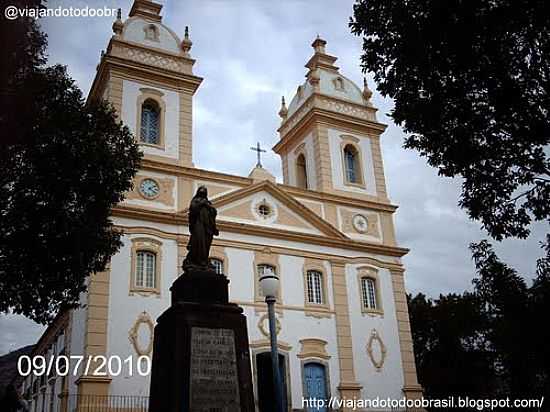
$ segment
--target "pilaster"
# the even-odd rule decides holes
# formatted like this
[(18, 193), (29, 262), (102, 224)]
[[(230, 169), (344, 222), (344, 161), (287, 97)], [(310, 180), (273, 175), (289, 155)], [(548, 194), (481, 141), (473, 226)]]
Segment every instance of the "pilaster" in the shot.
[(334, 300), (335, 318), (337, 333), (337, 339), (340, 381), (337, 387), (341, 399), (360, 399), (362, 386), (356, 380), (354, 368), (353, 351), (349, 310), (347, 287), (345, 272), (345, 263), (338, 261), (331, 261)]
[(393, 291), (400, 346), (402, 364), (404, 379), (403, 393), (407, 399), (417, 399), (422, 397), (423, 389), (419, 384), (417, 379), (417, 375), (410, 324), (404, 280), (404, 271), (400, 270), (390, 270), (392, 282)]

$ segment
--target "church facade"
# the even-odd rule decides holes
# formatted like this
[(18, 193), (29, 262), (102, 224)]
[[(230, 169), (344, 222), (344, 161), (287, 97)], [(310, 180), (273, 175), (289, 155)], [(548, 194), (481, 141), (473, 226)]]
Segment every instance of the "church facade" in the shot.
[[(104, 272), (90, 276), (89, 292), (82, 296), (82, 308), (60, 314), (38, 342), (34, 354), (118, 357), (146, 363), (142, 357), (151, 357), (155, 320), (170, 304), (170, 286), (180, 273), (188, 238), (186, 207), (199, 186), (205, 186), (217, 211), (220, 235), (214, 238), (210, 263), (230, 280), (230, 300), (242, 306), (247, 317), (255, 400), (258, 410), (272, 410), (267, 308), (258, 283), (259, 276), (269, 270), (280, 276), (280, 291), (276, 306), (278, 342), (288, 410), (307, 410), (304, 400), (310, 397), (334, 397), (351, 399), (419, 397), (421, 393), (416, 374), (401, 258), (408, 252), (396, 244), (393, 215), (397, 207), (388, 200), (379, 140), (386, 126), (378, 122), (367, 84), (360, 88), (344, 76), (335, 64), (337, 58), (327, 53), (325, 40), (315, 38), (311, 58), (306, 62), (307, 77), (288, 104), (281, 102), (279, 140), (272, 149), (281, 157), (284, 180), (281, 185), (260, 163), (245, 177), (204, 170), (194, 166), (192, 126), (193, 98), (203, 80), (193, 72), (192, 44), (186, 29), (183, 40), (161, 22), (161, 5), (148, 0), (136, 0), (126, 21), (119, 16), (113, 25), (113, 35), (99, 64), (88, 99), (105, 99), (113, 104), (121, 121), (131, 129), (145, 154), (132, 191), (113, 211), (112, 220), (123, 233), (123, 245)], [(22, 388), (33, 402), (33, 411), (81, 411), (95, 397), (148, 396), (149, 375), (123, 373), (100, 375), (91, 372), (26, 379)]]

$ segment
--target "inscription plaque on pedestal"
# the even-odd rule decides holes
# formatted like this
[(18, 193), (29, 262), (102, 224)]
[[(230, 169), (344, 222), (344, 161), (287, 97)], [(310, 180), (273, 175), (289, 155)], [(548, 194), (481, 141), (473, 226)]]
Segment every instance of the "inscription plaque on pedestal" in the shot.
[(191, 336), (191, 359), (190, 382), (190, 410), (195, 412), (216, 410), (229, 412), (240, 411), (240, 402), (234, 330), (228, 329), (192, 327)]

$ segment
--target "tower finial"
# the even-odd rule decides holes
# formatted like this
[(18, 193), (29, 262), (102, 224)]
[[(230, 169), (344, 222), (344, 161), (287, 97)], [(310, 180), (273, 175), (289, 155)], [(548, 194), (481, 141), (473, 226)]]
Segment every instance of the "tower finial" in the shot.
[(373, 93), (372, 92), (368, 86), (368, 83), (365, 75), (363, 78), (363, 96), (366, 102), (367, 106), (372, 106), (370, 99), (371, 98)]
[(283, 121), (285, 120), (288, 114), (288, 109), (287, 109), (284, 96), (282, 96), (281, 103), (281, 108), (278, 114), (280, 114), (279, 115)]
[(318, 33), (317, 36), (313, 43), (311, 45), (314, 49), (315, 53), (325, 54), (325, 46), (327, 42), (320, 37)]
[(191, 49), (193, 43), (191, 41), (189, 35), (189, 27), (185, 25), (184, 38), (181, 43), (181, 48), (183, 52), (186, 57), (189, 57), (189, 52)]
[(124, 26), (121, 18), (122, 16), (121, 12), (121, 8), (118, 8), (117, 11), (117, 17), (115, 21), (112, 26), (112, 29), (116, 36), (118, 36), (122, 34), (122, 31)]

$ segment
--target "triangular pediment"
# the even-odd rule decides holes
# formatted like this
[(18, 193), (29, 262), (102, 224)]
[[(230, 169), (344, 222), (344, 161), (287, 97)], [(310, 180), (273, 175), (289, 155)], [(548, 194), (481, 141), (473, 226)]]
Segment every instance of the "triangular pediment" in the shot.
[(271, 182), (263, 181), (222, 196), (214, 200), (213, 204), (219, 212), (217, 218), (219, 222), (225, 222), (265, 227), (274, 229), (335, 238), (346, 239), (346, 236), (329, 223), (318, 216), (305, 206)]

